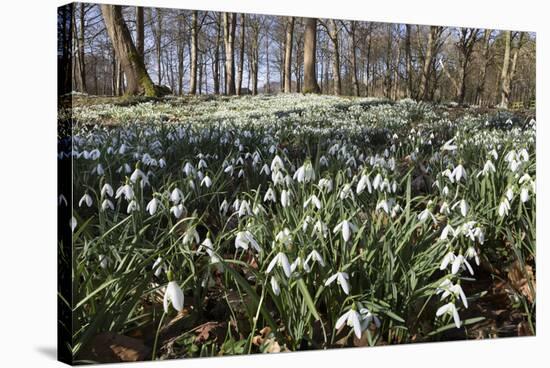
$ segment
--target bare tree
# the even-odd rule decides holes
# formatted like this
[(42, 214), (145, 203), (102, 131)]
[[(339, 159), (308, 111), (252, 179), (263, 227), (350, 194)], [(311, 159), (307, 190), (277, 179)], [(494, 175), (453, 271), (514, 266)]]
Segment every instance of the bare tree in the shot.
[(501, 82), (501, 96), (500, 107), (507, 108), (509, 103), (510, 85), (510, 79), (509, 66), (510, 62), (511, 42), (511, 31), (504, 31), (504, 54), (500, 80)]
[(304, 48), (304, 86), (303, 91), (306, 93), (320, 93), (320, 89), (317, 82), (316, 69), (316, 48), (317, 26), (317, 18), (306, 18), (305, 21)]
[(194, 10), (192, 13), (191, 28), (191, 34), (190, 67), (190, 87), (189, 94), (194, 95), (197, 93), (197, 79), (198, 57), (198, 11)]
[(230, 95), (234, 95), (236, 91), (235, 84), (235, 73), (234, 50), (235, 33), (236, 25), (236, 15), (233, 13), (224, 13), (224, 35), (225, 57), (225, 74), (226, 94)]
[(143, 59), (144, 55), (144, 8), (136, 5), (136, 48), (141, 58)]
[(108, 35), (111, 40), (116, 57), (120, 61), (126, 77), (127, 85), (126, 93), (134, 95), (139, 94), (144, 94), (147, 96), (155, 96), (159, 95), (158, 91), (151, 80), (142, 60), (133, 44), (131, 36), (122, 15), (121, 7), (114, 5), (106, 5), (102, 4), (101, 9)]
[(245, 15), (243, 12), (240, 17), (240, 37), (239, 42), (240, 40), (239, 51), (239, 60), (237, 72), (236, 93), (237, 95), (241, 95), (243, 75), (244, 65), (245, 38)]
[(405, 47), (406, 71), (407, 85), (406, 96), (410, 99), (413, 95), (413, 81), (412, 66), (411, 43), (411, 25), (406, 24)]
[(443, 31), (443, 27), (435, 26), (430, 26), (425, 52), (422, 71), (420, 83), (419, 88), (418, 97), (425, 100), (429, 99), (429, 87), (430, 75), (435, 64), (434, 61), (434, 51), (435, 51), (437, 42)]
[(463, 105), (466, 92), (466, 85), (468, 73), (468, 68), (470, 64), (472, 54), (475, 45), (478, 40), (479, 29), (473, 28), (462, 28), (460, 31), (460, 37), (457, 46), (460, 54), (459, 61), (459, 69), (458, 92), (458, 103)]
[(284, 68), (284, 93), (290, 93), (292, 88), (291, 68), (292, 60), (293, 38), (294, 28), (294, 24), (295, 20), (294, 17), (288, 17), (286, 25), (285, 40), (285, 45)]

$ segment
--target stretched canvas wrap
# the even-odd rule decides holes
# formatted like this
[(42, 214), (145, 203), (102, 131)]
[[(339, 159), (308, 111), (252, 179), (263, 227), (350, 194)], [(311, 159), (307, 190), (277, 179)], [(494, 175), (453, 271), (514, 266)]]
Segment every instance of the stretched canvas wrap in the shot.
[(526, 336), (536, 334), (536, 279), (535, 34), (531, 32), (298, 17), (208, 11), (74, 3), (58, 8), (58, 263), (59, 281), (58, 330), (59, 360), (71, 364), (102, 363), (365, 347), (411, 343)]

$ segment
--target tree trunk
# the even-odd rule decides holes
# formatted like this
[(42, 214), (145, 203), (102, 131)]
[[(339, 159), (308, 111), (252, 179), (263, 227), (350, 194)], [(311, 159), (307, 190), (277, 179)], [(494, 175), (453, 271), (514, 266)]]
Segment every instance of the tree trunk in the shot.
[(413, 89), (412, 66), (411, 43), (411, 25), (407, 24), (406, 27), (405, 49), (406, 67), (406, 74), (407, 78), (406, 89), (407, 87), (406, 94), (409, 99), (413, 96)]
[(113, 46), (117, 60), (120, 60), (127, 82), (127, 93), (131, 95), (144, 94), (147, 96), (157, 96), (158, 94), (156, 89), (134, 45), (129, 31), (123, 18), (120, 6), (102, 4), (101, 9), (107, 31)]
[(266, 50), (266, 85), (265, 90), (266, 94), (271, 92), (270, 87), (270, 70), (269, 51), (269, 36), (267, 33), (265, 38), (266, 42), (265, 44)]
[(430, 31), (428, 35), (428, 39), (426, 49), (423, 66), (420, 84), (419, 87), (419, 98), (424, 100), (428, 99), (429, 93), (429, 79), (431, 71), (433, 64), (433, 56), (435, 40), (436, 35), (438, 27), (434, 26), (430, 26)]
[(213, 72), (214, 88), (214, 94), (220, 94), (220, 55), (221, 33), (221, 18), (218, 13), (218, 18), (216, 24), (216, 40), (214, 54), (214, 68)]
[(139, 55), (143, 60), (144, 57), (144, 8), (137, 5), (136, 10), (136, 48)]
[(287, 22), (285, 42), (284, 67), (284, 93), (290, 93), (292, 89), (291, 67), (292, 59), (293, 40), (294, 26), (295, 21), (294, 17), (289, 17)]
[(155, 37), (156, 46), (157, 68), (157, 85), (161, 86), (162, 82), (162, 65), (161, 67), (162, 62), (161, 58), (162, 54), (162, 11), (159, 7), (156, 10), (156, 15), (157, 27)]
[(350, 25), (350, 37), (351, 41), (350, 50), (350, 58), (352, 73), (352, 77), (353, 91), (355, 96), (360, 96), (359, 84), (358, 77), (357, 69), (356, 39), (356, 22), (351, 20)]
[(190, 89), (189, 94), (194, 95), (197, 93), (197, 78), (198, 56), (198, 11), (194, 10), (192, 14), (191, 37), (191, 42), (190, 81)]
[(500, 80), (501, 80), (501, 95), (500, 108), (508, 108), (509, 101), (510, 87), (510, 75), (508, 70), (509, 68), (510, 57), (511, 41), (511, 31), (505, 31), (504, 34), (505, 39), (504, 42), (504, 46), (505, 48)]
[(478, 84), (476, 88), (475, 97), (475, 103), (481, 105), (482, 96), (483, 96), (485, 88), (486, 76), (487, 68), (489, 60), (488, 59), (490, 40), (491, 30), (487, 29), (484, 33), (483, 44), (483, 48), (481, 58), (481, 64), (479, 73), (478, 78)]
[(392, 84), (392, 39), (393, 38), (392, 25), (388, 24), (387, 46), (386, 49), (386, 68), (384, 82), (384, 94), (386, 98), (391, 98)]
[(178, 93), (180, 96), (183, 95), (184, 65), (184, 59), (185, 55), (184, 54), (185, 44), (183, 28), (184, 24), (183, 20), (184, 14), (180, 13), (178, 16), (178, 35), (179, 35), (177, 43), (177, 54), (178, 86)]
[(234, 50), (234, 45), (236, 22), (236, 15), (233, 13), (224, 13), (224, 31), (225, 61), (225, 74), (226, 90), (226, 94), (230, 95), (234, 95), (236, 91), (235, 84), (235, 73)]
[(241, 95), (242, 85), (243, 80), (244, 62), (245, 35), (245, 15), (246, 14), (242, 13), (240, 19), (240, 34), (239, 57), (239, 61), (237, 73), (236, 92), (237, 95)]
[(316, 69), (316, 45), (317, 23), (317, 18), (306, 18), (305, 21), (304, 48), (304, 84), (303, 91), (306, 93), (320, 93), (320, 89), (317, 82)]
[(85, 31), (85, 4), (80, 2), (80, 19), (79, 40), (78, 45), (79, 55), (78, 59), (79, 63), (79, 67), (81, 84), (81, 91), (85, 93), (87, 92), (86, 80), (85, 65), (84, 39)]
[(339, 34), (337, 26), (336, 21), (332, 19), (330, 23), (329, 35), (332, 42), (333, 48), (333, 68), (334, 90), (334, 95), (341, 95), (342, 91), (340, 68), (339, 38)]

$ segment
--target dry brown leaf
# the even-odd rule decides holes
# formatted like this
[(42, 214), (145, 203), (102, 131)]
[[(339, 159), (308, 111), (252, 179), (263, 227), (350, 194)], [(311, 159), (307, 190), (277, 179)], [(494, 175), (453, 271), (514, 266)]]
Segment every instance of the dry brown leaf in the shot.
[[(519, 262), (515, 261), (510, 268), (508, 272), (508, 278), (512, 286), (529, 300), (530, 303), (533, 303), (535, 298), (535, 291), (536, 287), (532, 267), (528, 265), (522, 268)], [(534, 287), (531, 290), (530, 284)]]

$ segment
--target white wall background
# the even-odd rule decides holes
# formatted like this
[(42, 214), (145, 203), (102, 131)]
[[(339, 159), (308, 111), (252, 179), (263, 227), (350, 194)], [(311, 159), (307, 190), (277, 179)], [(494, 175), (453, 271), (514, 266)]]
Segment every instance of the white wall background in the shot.
[[(0, 270), (0, 367), (55, 367), (63, 364), (56, 362), (56, 50), (56, 6), (64, 4), (57, 0), (12, 0), (3, 2), (0, 13)], [(380, 21), (537, 31), (537, 108), (538, 121), (537, 154), (538, 158), (537, 285), (538, 302), (537, 337), (446, 343), (438, 343), (283, 354), (272, 356), (229, 357), (217, 359), (201, 359), (114, 366), (137, 367), (208, 367), (213, 366), (236, 367), (291, 367), (295, 366), (318, 367), (382, 366), (431, 367), (527, 367), (547, 366), (550, 326), (544, 310), (548, 310), (548, 273), (544, 268), (550, 264), (548, 249), (550, 208), (548, 179), (550, 152), (549, 130), (545, 126), (548, 116), (549, 82), (550, 50), (549, 10), (544, 1), (528, 0), (517, 1), (497, 0), (421, 1), (393, 0), (389, 1), (343, 0), (330, 1), (314, 0), (282, 0), (272, 1), (250, 0), (115, 0), (119, 4), (169, 7), (205, 10), (213, 10)]]

